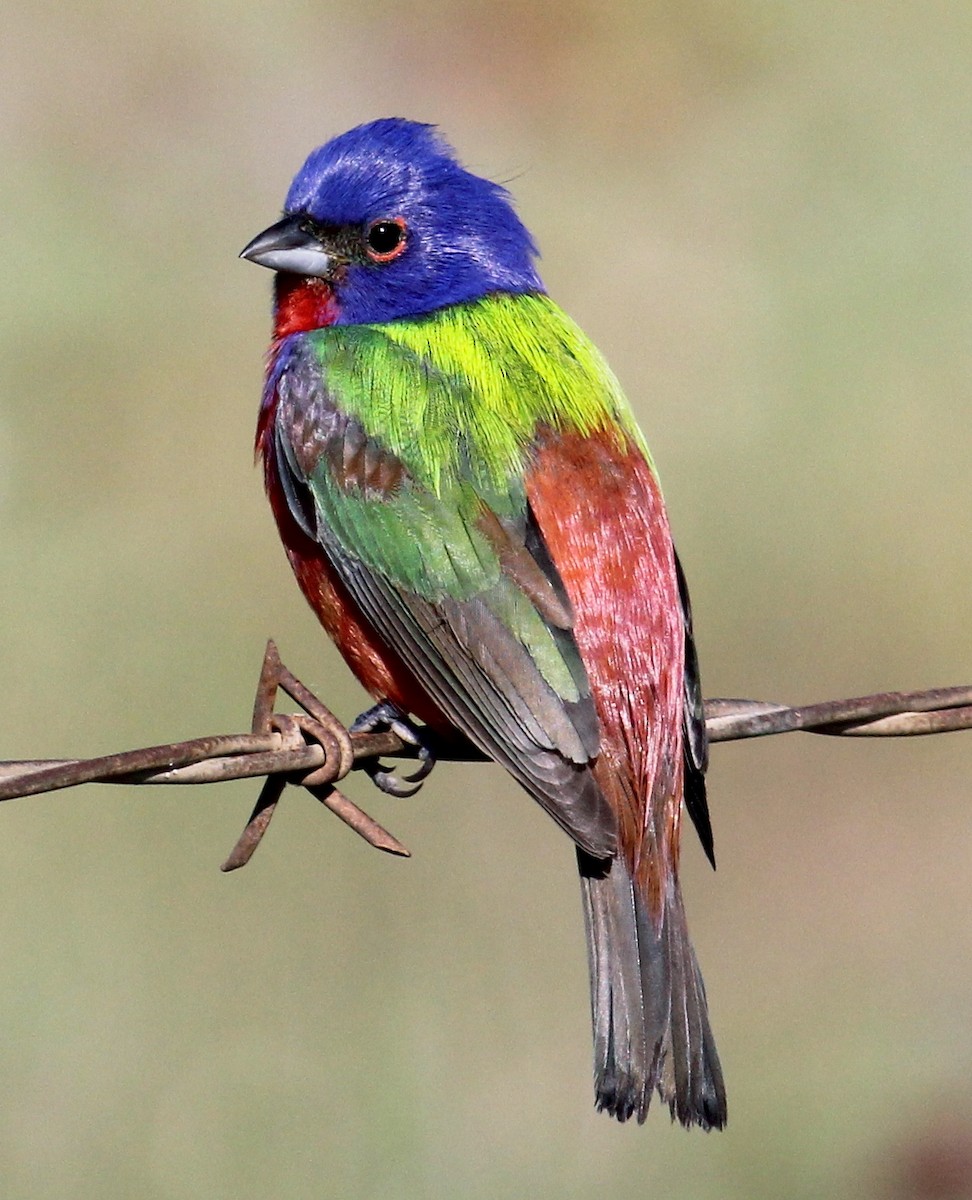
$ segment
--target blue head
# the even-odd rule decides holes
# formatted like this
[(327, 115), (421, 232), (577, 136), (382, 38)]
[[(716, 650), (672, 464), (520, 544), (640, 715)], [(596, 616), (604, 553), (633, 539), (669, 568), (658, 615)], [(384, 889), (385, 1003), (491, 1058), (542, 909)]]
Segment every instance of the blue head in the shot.
[(331, 319), (339, 323), (372, 323), (413, 316), (496, 292), (543, 291), (535, 266), (536, 248), (502, 187), (465, 170), (433, 126), (390, 117), (358, 126), (313, 151), (294, 179), (286, 200), (284, 219), (251, 241), (242, 256), (286, 274), (327, 281), (335, 301)]

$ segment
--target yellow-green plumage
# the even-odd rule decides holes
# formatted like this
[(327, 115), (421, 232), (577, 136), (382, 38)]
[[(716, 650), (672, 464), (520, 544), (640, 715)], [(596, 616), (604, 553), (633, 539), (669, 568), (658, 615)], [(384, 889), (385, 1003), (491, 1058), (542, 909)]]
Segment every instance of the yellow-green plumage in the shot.
[(435, 494), (460, 477), (478, 488), (502, 493), (510, 477), (523, 471), (525, 455), (539, 425), (574, 429), (585, 434), (614, 425), (645, 447), (620, 386), (596, 348), (577, 326), (546, 294), (498, 294), (413, 319), (401, 319), (372, 326), (336, 326), (310, 334), (331, 387), (340, 390), (342, 406), (407, 464), (411, 473)]

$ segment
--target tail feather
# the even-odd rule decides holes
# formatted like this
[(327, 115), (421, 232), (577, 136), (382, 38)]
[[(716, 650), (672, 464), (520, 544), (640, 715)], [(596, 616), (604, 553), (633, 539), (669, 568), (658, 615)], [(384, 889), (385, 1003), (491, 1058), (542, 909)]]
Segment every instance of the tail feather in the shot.
[[(618, 945), (638, 945), (638, 912), (633, 893), (618, 873), (609, 870), (610, 860), (595, 860), (579, 851), (591, 973), (596, 1092), (598, 1105), (624, 1121), (635, 1114), (642, 1121), (647, 1109), (644, 1081), (657, 1079), (663, 1046), (657, 1038), (649, 1044), (649, 1025), (642, 1015), (645, 1010), (645, 986), (638, 958), (633, 955), (618, 956)], [(668, 995), (665, 988), (648, 995)]]
[(623, 1122), (633, 1116), (644, 1122), (655, 1089), (682, 1125), (720, 1128), (726, 1123), (726, 1099), (721, 1069), (708, 1017), (704, 985), (689, 938), (681, 898), (676, 887), (666, 901), (661, 927), (657, 929), (625, 863), (619, 858), (612, 861), (598, 860), (578, 851), (590, 958), (596, 1105)]

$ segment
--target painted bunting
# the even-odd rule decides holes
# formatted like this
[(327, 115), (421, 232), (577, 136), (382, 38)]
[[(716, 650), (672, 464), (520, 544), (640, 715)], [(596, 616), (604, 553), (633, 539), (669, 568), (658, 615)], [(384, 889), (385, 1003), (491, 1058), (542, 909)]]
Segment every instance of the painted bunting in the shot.
[(683, 803), (711, 860), (712, 838), (704, 786), (707, 745), (688, 598), (652, 459), (619, 385), (588, 338), (548, 297), (535, 267), (536, 247), (503, 188), (464, 169), (433, 126), (386, 118), (350, 130), (313, 151), (290, 185), (282, 218), (251, 241), (241, 256), (275, 271), (274, 329), (256, 441), (270, 501), (287, 554), (306, 597), (365, 688), (379, 701), (363, 727), (382, 722), (421, 742), (417, 718), (440, 737), (462, 737), (508, 771), (576, 843), (589, 950), (597, 1106), (619, 1118), (644, 1120), (655, 1089), (683, 1124), (720, 1128), (726, 1121), (725, 1091), (699, 969), (687, 931), (677, 869)]

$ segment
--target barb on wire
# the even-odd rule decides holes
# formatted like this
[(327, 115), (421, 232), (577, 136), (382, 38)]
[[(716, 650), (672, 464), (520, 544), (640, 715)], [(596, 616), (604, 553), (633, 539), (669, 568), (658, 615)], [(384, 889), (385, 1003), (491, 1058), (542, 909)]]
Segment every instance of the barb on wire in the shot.
[[(0, 801), (34, 795), (94, 782), (138, 784), (198, 784), (253, 777), (266, 777), (253, 811), (222, 869), (229, 872), (246, 864), (261, 841), (288, 782), (301, 786), (375, 848), (400, 856), (410, 855), (402, 843), (338, 790), (337, 785), (351, 770), (371, 768), (380, 756), (413, 758), (417, 749), (392, 732), (353, 733), (283, 665), (273, 640), (267, 646), (255, 699), (250, 733), (209, 736), (88, 759), (42, 760), (0, 762)], [(707, 734), (712, 743), (800, 731), (831, 736), (878, 737), (927, 735), (972, 728), (972, 685), (915, 692), (893, 692), (795, 707), (742, 699), (710, 699), (705, 702)], [(446, 741), (423, 729), (422, 739), (436, 761), (483, 761), (485, 756), (463, 740)], [(281, 690), (304, 711), (294, 714), (275, 712), (277, 693)]]

